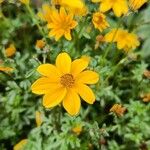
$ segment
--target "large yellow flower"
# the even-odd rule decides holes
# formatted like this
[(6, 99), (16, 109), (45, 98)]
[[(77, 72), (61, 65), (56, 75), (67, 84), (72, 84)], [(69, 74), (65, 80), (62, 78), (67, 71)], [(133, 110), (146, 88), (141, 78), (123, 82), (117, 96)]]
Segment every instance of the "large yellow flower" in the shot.
[(93, 22), (95, 28), (99, 29), (101, 32), (108, 27), (109, 27), (109, 25), (107, 21), (106, 20), (106, 16), (103, 14), (99, 12), (97, 12), (93, 14), (92, 22)]
[(126, 53), (127, 52), (131, 50), (134, 49), (138, 46), (141, 44), (140, 43), (136, 34), (132, 33), (130, 33), (126, 30), (120, 29), (113, 29), (108, 33), (106, 34), (104, 38), (106, 42), (117, 42), (117, 48), (120, 49), (124, 49)]
[(128, 8), (127, 1), (125, 0), (102, 0), (99, 2), (101, 2), (100, 6), (100, 10), (101, 12), (105, 12), (111, 9), (113, 10), (115, 15), (118, 17), (120, 17), (122, 15), (127, 13), (128, 12)]
[(130, 6), (132, 10), (137, 10), (138, 9), (148, 1), (146, 0), (129, 0), (129, 6)]
[(80, 97), (85, 101), (90, 104), (93, 104), (95, 100), (95, 96), (91, 89), (85, 84), (93, 84), (97, 83), (99, 79), (99, 75), (96, 72), (88, 70), (84, 70), (87, 68), (89, 62), (88, 60), (83, 58), (77, 59), (72, 62), (70, 56), (66, 53), (62, 53), (57, 56), (56, 61), (56, 66), (55, 66), (51, 64), (43, 64), (38, 67), (37, 70), (42, 76), (41, 78), (34, 82), (31, 88), (33, 93), (40, 94), (45, 94), (43, 98), (43, 105), (47, 108), (51, 108), (61, 103), (62, 101), (63, 106), (70, 115), (75, 115), (79, 112), (81, 103), (80, 98)]
[(60, 39), (62, 36), (66, 36), (64, 37), (68, 40), (71, 40), (72, 39), (71, 35), (70, 31), (71, 33), (71, 29), (75, 28), (77, 24), (78, 23), (74, 20), (73, 19), (73, 15), (71, 14), (67, 14), (64, 8), (62, 7), (61, 7), (59, 12), (55, 10), (54, 9), (51, 13), (51, 21), (52, 19), (51, 23), (48, 24), (48, 28), (52, 29), (51, 30), (49, 34), (50, 38), (52, 36), (54, 36), (56, 41)]

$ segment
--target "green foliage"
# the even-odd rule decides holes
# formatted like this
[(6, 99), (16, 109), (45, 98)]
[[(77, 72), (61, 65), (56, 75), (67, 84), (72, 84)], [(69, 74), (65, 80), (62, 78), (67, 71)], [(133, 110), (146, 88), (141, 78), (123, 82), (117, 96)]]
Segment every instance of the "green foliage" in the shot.
[[(117, 50), (116, 45), (112, 44), (108, 56), (104, 57), (105, 50), (110, 45), (107, 43), (100, 44), (96, 50), (94, 46), (96, 43), (96, 36), (100, 34), (104, 35), (95, 30), (91, 22), (92, 19), (90, 15), (82, 19), (77, 17), (79, 26), (73, 32), (73, 40), (68, 42), (63, 38), (57, 42), (52, 39), (48, 38), (48, 32), (45, 24), (33, 18), (24, 5), (22, 5), (17, 1), (9, 0), (0, 5), (0, 61), (3, 61), (3, 66), (8, 66), (15, 69), (12, 73), (8, 73), (0, 71), (0, 150), (11, 150), (15, 144), (27, 137), (28, 141), (24, 149), (29, 150), (96, 150), (150, 150), (150, 103), (144, 103), (139, 94), (150, 92), (150, 80), (143, 75), (144, 71), (150, 67), (150, 12), (150, 3), (143, 7), (139, 12), (131, 14), (123, 20), (121, 27), (126, 27), (128, 30), (136, 32), (140, 38), (141, 46), (130, 54), (126, 54), (120, 50)], [(100, 80), (97, 85), (91, 86), (96, 96), (96, 101), (93, 105), (89, 105), (82, 101), (82, 107), (78, 116), (73, 117), (69, 116), (61, 106), (50, 109), (45, 109), (42, 105), (42, 96), (37, 96), (31, 92), (31, 85), (39, 76), (35, 69), (42, 63), (54, 63), (57, 55), (62, 51), (66, 51), (71, 55), (72, 59), (78, 58), (84, 55), (91, 56), (91, 61), (89, 67), (90, 70), (94, 70), (100, 74)], [(122, 104), (127, 110), (123, 116), (119, 117), (115, 114), (109, 112), (110, 108), (117, 103)], [(17, 52), (13, 57), (9, 58), (5, 57), (5, 49), (11, 42), (16, 46)], [(45, 50), (41, 50), (35, 47), (36, 40), (44, 38), (46, 42)], [(35, 119), (35, 111), (41, 111), (43, 121), (41, 126), (37, 127)], [(116, 27), (119, 21), (110, 13), (107, 17), (111, 26)], [(78, 135), (71, 130), (79, 124), (82, 128), (82, 132)], [(93, 12), (97, 10), (94, 4), (89, 1), (86, 1), (90, 11)], [(38, 21), (45, 34), (43, 37), (37, 26)], [(37, 13), (38, 6), (33, 3), (32, 6), (33, 12)], [(89, 32), (86, 30), (90, 27), (92, 30)]]

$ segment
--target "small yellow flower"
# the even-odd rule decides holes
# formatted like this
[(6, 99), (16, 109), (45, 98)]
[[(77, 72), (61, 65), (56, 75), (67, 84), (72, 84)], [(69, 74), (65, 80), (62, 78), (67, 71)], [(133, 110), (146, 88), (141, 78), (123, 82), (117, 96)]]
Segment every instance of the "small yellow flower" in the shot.
[(45, 42), (45, 41), (41, 39), (42, 40), (37, 40), (36, 43), (36, 47), (40, 49), (44, 48), (46, 43)]
[(20, 2), (26, 5), (28, 5), (30, 1), (31, 0), (19, 0)]
[(55, 10), (56, 11), (51, 12), (51, 16), (52, 22), (48, 24), (48, 28), (52, 30), (50, 31), (49, 35), (50, 37), (53, 36), (54, 36), (56, 41), (58, 41), (62, 36), (66, 36), (64, 37), (68, 40), (71, 40), (72, 39), (71, 34), (72, 33), (70, 33), (72, 29), (76, 27), (77, 23), (74, 19), (73, 21), (73, 15), (71, 14), (67, 14), (64, 8), (62, 7), (61, 7), (59, 12)]
[(129, 5), (131, 9), (135, 11), (136, 10), (137, 10), (144, 5), (147, 1), (148, 0), (129, 0)]
[(143, 102), (150, 102), (150, 93), (146, 93), (148, 94), (141, 94), (140, 97), (142, 98)]
[(37, 13), (39, 14), (37, 14), (40, 19), (46, 21), (48, 23), (52, 22), (51, 21), (51, 13), (53, 9), (50, 5), (46, 3), (47, 4), (43, 4), (42, 6), (42, 10)]
[(81, 59), (77, 59), (72, 62), (70, 56), (66, 53), (62, 53), (57, 56), (56, 61), (56, 66), (55, 66), (51, 64), (43, 64), (38, 67), (37, 70), (42, 76), (42, 77), (33, 83), (31, 87), (33, 93), (40, 94), (45, 94), (43, 98), (43, 105), (47, 108), (51, 108), (62, 103), (63, 106), (70, 115), (75, 115), (79, 112), (81, 104), (80, 96), (84, 101), (85, 101), (90, 104), (93, 104), (95, 101), (95, 96), (91, 89), (86, 85), (89, 84), (93, 84), (97, 83), (99, 79), (99, 75), (96, 72), (88, 70), (84, 70), (86, 69), (88, 65), (89, 60), (88, 62), (86, 59), (79, 58)]
[(42, 122), (43, 122), (42, 118), (42, 114), (38, 111), (36, 111), (35, 114), (36, 121), (37, 127), (41, 126)]
[(80, 134), (82, 131), (82, 127), (83, 126), (79, 125), (73, 128), (72, 127), (72, 131), (77, 135), (81, 135)]
[(27, 143), (27, 139), (24, 139), (22, 140), (14, 146), (13, 150), (24, 150), (24, 148)]
[(101, 43), (105, 42), (104, 37), (105, 36), (99, 35), (97, 36), (96, 37), (96, 42), (94, 48), (95, 46), (95, 50), (99, 48), (97, 47), (99, 47)]
[(82, 0), (75, 0), (71, 2), (70, 0), (62, 0), (61, 2), (61, 6), (65, 7), (65, 8), (75, 15), (84, 16), (87, 14), (88, 10), (86, 6)]
[(101, 32), (108, 27), (109, 27), (109, 25), (107, 21), (106, 20), (106, 16), (103, 14), (99, 12), (97, 12), (93, 14), (93, 18), (92, 21), (94, 25), (94, 27), (100, 30)]
[(6, 72), (11, 71), (14, 69), (9, 67), (4, 67), (0, 66), (0, 71)]
[(7, 57), (11, 57), (12, 56), (16, 53), (16, 49), (14, 45), (15, 44), (10, 44), (8, 48), (5, 49), (5, 54)]
[(127, 30), (119, 29), (112, 29), (110, 32), (105, 35), (105, 37), (104, 37), (106, 42), (117, 42), (117, 47), (118, 49), (122, 49), (126, 52), (130, 51), (130, 50), (134, 49), (141, 44), (140, 43), (138, 40), (138, 38), (136, 34), (132, 33), (128, 33), (128, 31)]
[(102, 12), (106, 12), (111, 9), (112, 9), (114, 13), (117, 17), (121, 17), (119, 16), (127, 14), (128, 10), (128, 8), (127, 1), (125, 0), (101, 0), (100, 3), (101, 1), (100, 8), (101, 13)]
[(144, 73), (143, 73), (145, 77), (150, 78), (150, 70), (145, 70)]
[(116, 115), (121, 116), (125, 113), (126, 109), (125, 107), (121, 107), (123, 106), (119, 104), (114, 104), (110, 110), (110, 112), (114, 112)]

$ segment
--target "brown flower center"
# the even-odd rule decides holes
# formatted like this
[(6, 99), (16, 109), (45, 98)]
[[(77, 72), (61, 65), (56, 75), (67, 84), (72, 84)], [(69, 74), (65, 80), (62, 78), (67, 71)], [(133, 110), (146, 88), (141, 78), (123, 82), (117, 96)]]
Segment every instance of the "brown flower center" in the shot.
[(68, 88), (70, 88), (74, 85), (74, 81), (75, 81), (73, 77), (74, 76), (70, 74), (66, 74), (62, 76), (61, 77), (60, 83), (64, 86)]

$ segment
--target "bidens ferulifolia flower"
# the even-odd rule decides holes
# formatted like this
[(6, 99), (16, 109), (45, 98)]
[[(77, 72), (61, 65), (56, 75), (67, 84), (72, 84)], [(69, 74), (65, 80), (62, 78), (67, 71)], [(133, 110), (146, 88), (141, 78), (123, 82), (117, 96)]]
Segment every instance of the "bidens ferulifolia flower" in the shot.
[(132, 10), (137, 10), (144, 5), (147, 1), (148, 0), (129, 0), (129, 5)]
[(82, 126), (80, 125), (75, 126), (73, 129), (72, 127), (72, 132), (76, 134), (76, 135), (80, 135), (80, 134), (82, 131)]
[(111, 9), (112, 9), (114, 13), (117, 17), (121, 17), (119, 16), (127, 14), (128, 10), (128, 8), (127, 1), (125, 0), (103, 0), (99, 1), (101, 2), (100, 6), (100, 10), (101, 12), (105, 12)]
[(12, 56), (16, 53), (16, 49), (14, 45), (15, 44), (10, 44), (8, 48), (5, 49), (5, 54), (7, 57), (11, 57)]
[(126, 109), (125, 107), (121, 107), (123, 106), (119, 104), (114, 104), (110, 110), (110, 112), (114, 112), (116, 115), (121, 116), (125, 113)]
[(84, 0), (75, 0), (71, 2), (70, 0), (62, 0), (61, 3), (61, 5), (67, 9), (68, 10), (75, 15), (85, 16), (86, 15), (88, 10), (86, 6), (83, 1)]
[(93, 104), (95, 100), (95, 96), (91, 89), (85, 84), (93, 84), (97, 83), (99, 79), (99, 75), (96, 72), (88, 70), (84, 70), (87, 68), (89, 60), (88, 62), (85, 58), (77, 59), (72, 62), (70, 56), (66, 53), (62, 53), (57, 56), (56, 61), (56, 66), (55, 66), (51, 64), (43, 64), (38, 67), (37, 71), (43, 76), (34, 83), (33, 84), (31, 88), (33, 93), (40, 94), (45, 94), (43, 98), (43, 105), (47, 108), (51, 108), (61, 103), (62, 101), (63, 106), (70, 115), (75, 115), (79, 112), (81, 103), (80, 98), (80, 97), (85, 101), (90, 104)]
[(106, 16), (103, 14), (99, 12), (97, 12), (93, 14), (93, 18), (92, 21), (94, 25), (94, 27), (100, 30), (101, 32), (108, 27), (109, 27), (109, 25), (107, 21), (106, 20)]
[(117, 42), (117, 47), (118, 49), (122, 49), (126, 52), (131, 51), (129, 50), (135, 49), (138, 45), (139, 47), (140, 43), (136, 34), (132, 33), (130, 33), (126, 30), (120, 29), (112, 29), (110, 32), (105, 35), (105, 37), (104, 37), (106, 42)]
[(48, 24), (48, 28), (52, 30), (50, 31), (49, 35), (50, 37), (53, 36), (54, 36), (56, 41), (60, 39), (62, 36), (66, 36), (64, 37), (68, 40), (71, 40), (72, 39), (71, 34), (71, 30), (77, 26), (77, 23), (74, 19), (73, 21), (73, 16), (70, 12), (70, 14), (67, 14), (64, 8), (62, 6), (59, 11), (55, 10), (54, 9), (51, 13), (51, 23)]
[(140, 97), (142, 98), (143, 102), (150, 102), (150, 93), (145, 93), (147, 94), (141, 94)]
[(37, 40), (36, 43), (36, 47), (40, 49), (42, 49), (45, 45), (46, 44), (44, 40), (40, 39), (42, 40)]

